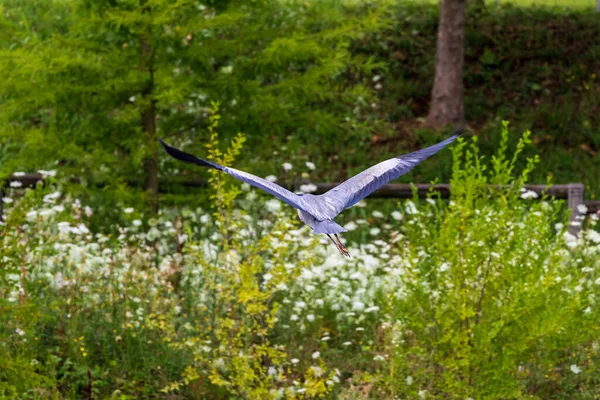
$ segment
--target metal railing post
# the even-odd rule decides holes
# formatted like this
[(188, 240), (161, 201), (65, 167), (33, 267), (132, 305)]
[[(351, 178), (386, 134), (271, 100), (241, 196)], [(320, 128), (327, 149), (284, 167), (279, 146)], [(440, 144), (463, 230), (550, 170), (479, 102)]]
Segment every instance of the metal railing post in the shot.
[(569, 232), (574, 235), (576, 235), (580, 232), (581, 228), (582, 218), (580, 218), (581, 214), (578, 206), (584, 205), (584, 185), (580, 183), (569, 183), (568, 186), (568, 206), (571, 211), (570, 218)]

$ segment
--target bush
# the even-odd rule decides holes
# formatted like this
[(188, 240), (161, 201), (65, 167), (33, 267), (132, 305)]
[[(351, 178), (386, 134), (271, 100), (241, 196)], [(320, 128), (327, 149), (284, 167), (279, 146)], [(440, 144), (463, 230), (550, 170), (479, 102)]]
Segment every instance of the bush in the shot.
[[(407, 218), (398, 247), (402, 265), (395, 270), (398, 280), (390, 304), (395, 325), (392, 343), (397, 349), (393, 360), (396, 389), (402, 396), (415, 397), (419, 392), (433, 398), (528, 398), (532, 395), (547, 399), (566, 389), (573, 396), (577, 391), (597, 385), (597, 368), (592, 364), (581, 366), (581, 350), (598, 340), (598, 311), (594, 305), (597, 291), (598, 246), (594, 246), (595, 259), (574, 257), (568, 246), (574, 239), (566, 231), (561, 203), (544, 198), (535, 202), (524, 200), (535, 196), (522, 189), (528, 174), (537, 162), (537, 158), (528, 159), (527, 168), (514, 178), (513, 168), (519, 155), (529, 140), (529, 131), (520, 140), (512, 158), (506, 159), (508, 128), (504, 123), (500, 148), (488, 165), (478, 153), (475, 136), (470, 146), (462, 142), (453, 147), (454, 161), (451, 202), (447, 203), (433, 197), (418, 207), (406, 206)], [(487, 184), (499, 185), (496, 189), (488, 190)]]

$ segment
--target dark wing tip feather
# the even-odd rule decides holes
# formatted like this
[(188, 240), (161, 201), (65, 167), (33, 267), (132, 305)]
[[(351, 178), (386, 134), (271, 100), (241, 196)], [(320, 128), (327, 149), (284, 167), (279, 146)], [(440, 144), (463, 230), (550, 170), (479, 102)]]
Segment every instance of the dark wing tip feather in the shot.
[(167, 153), (172, 157), (180, 161), (195, 164), (202, 166), (207, 167), (223, 170), (223, 167), (217, 164), (204, 160), (193, 155), (182, 151), (174, 147), (168, 145), (160, 139), (158, 139)]
[(462, 128), (459, 128), (453, 133), (451, 137), (453, 138), (457, 138), (461, 136), (466, 132), (466, 128), (464, 127), (460, 127)]

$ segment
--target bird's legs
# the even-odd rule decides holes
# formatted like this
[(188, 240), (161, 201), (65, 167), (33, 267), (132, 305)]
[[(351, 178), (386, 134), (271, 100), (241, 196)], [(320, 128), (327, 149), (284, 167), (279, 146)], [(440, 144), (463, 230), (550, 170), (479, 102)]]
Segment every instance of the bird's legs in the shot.
[(326, 234), (327, 236), (332, 242), (336, 247), (341, 254), (343, 252), (341, 251), (339, 246), (335, 240), (329, 235), (331, 234)]
[(343, 255), (347, 257), (350, 257), (350, 253), (342, 242), (341, 239), (337, 233), (336, 232), (335, 236), (337, 239), (339, 247), (340, 248)]
[(329, 234), (327, 234), (328, 237), (333, 243), (341, 254), (347, 257), (350, 257), (350, 255), (346, 247), (342, 244), (338, 235), (336, 233), (335, 235), (337, 239), (337, 241)]

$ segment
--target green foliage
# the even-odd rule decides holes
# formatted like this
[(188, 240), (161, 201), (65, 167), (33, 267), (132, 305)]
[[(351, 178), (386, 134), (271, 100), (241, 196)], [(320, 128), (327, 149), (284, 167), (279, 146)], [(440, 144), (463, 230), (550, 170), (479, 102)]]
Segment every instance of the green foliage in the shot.
[[(536, 151), (540, 156), (540, 167), (532, 172), (531, 182), (544, 183), (549, 172), (556, 183), (583, 182), (594, 196), (599, 196), (600, 181), (595, 171), (599, 169), (598, 100), (598, 54), (596, 40), (600, 32), (597, 15), (589, 9), (534, 8), (516, 7), (505, 2), (487, 2), (482, 12), (475, 5), (468, 7), (465, 31), (465, 114), (470, 127), (479, 137), (482, 154), (493, 154), (500, 138), (496, 126), (501, 119), (510, 120), (519, 131), (532, 130), (531, 140), (537, 144)], [(361, 54), (376, 55), (375, 61), (385, 60), (389, 67), (380, 74), (380, 98), (377, 104), (380, 114), (394, 123), (402, 141), (389, 141), (378, 149), (377, 159), (384, 159), (387, 155), (402, 154), (407, 147), (414, 149), (436, 141), (436, 134), (428, 130), (420, 130), (419, 118), (427, 115), (435, 62), (435, 44), (439, 13), (437, 2), (402, 2), (396, 13), (397, 23), (392, 30), (363, 42), (355, 50)], [(414, 181), (427, 182), (438, 178), (443, 182), (449, 181), (451, 163), (448, 159), (421, 171)], [(361, 151), (352, 156), (343, 151), (343, 162), (357, 166), (373, 162), (375, 157), (367, 158)]]
[[(113, 208), (105, 205), (115, 203), (140, 205), (139, 189), (158, 173), (152, 164), (158, 162), (156, 136), (199, 143), (209, 138), (200, 133), (211, 123), (207, 112), (211, 102), (220, 102), (226, 113), (220, 124), (225, 133), (234, 133), (243, 129), (254, 146), (275, 135), (293, 135), (302, 140), (317, 135), (326, 138), (348, 129), (347, 108), (374, 97), (374, 91), (351, 77), (360, 77), (383, 65), (370, 57), (351, 53), (350, 44), (390, 25), (387, 2), (370, 3), (250, 1), (234, 1), (212, 7), (195, 2), (161, 0), (113, 2), (79, 0), (48, 5), (40, 4), (40, 11), (16, 1), (6, 4), (1, 22), (10, 28), (0, 44), (0, 73), (3, 77), (0, 87), (0, 142), (3, 150), (0, 174), (4, 177), (15, 171), (59, 167), (61, 176), (80, 176), (84, 184), (73, 187), (70, 191), (97, 204), (97, 217), (116, 216)], [(350, 129), (357, 135), (365, 135), (375, 128), (360, 124)], [(171, 162), (160, 161), (161, 175), (172, 176)]]
[[(476, 143), (454, 145), (453, 196), (450, 203), (432, 197), (420, 205), (410, 201), (390, 215), (357, 206), (353, 230), (363, 243), (347, 243), (353, 259), (342, 257), (332, 245), (298, 224), (293, 213), (276, 200), (260, 201), (256, 192), (221, 173), (211, 176), (211, 209), (167, 209), (150, 219), (134, 208), (118, 209), (122, 223), (109, 227), (114, 234), (92, 231), (89, 222), (95, 211), (64, 192), (60, 179), (24, 192), (9, 188), (6, 200), (6, 222), (0, 225), (0, 396), (11, 399), (146, 398), (328, 398), (332, 399), (447, 398), (591, 398), (599, 388), (598, 307), (600, 236), (589, 219), (579, 239), (567, 234), (560, 202), (523, 200), (532, 194), (520, 191), (537, 159), (532, 157), (523, 171), (517, 165), (526, 148), (528, 134), (513, 149), (505, 123), (499, 152), (488, 162), (480, 156)], [(217, 162), (235, 162), (245, 136), (240, 135), (223, 151), (217, 133), (221, 121), (215, 104), (209, 113), (207, 156)], [(369, 228), (364, 217), (378, 225)], [(499, 185), (488, 192), (487, 183)]]
[[(497, 152), (488, 165), (480, 154), (474, 137), (471, 145), (461, 142), (453, 147), (454, 159), (451, 202), (447, 204), (433, 197), (417, 209), (413, 208), (402, 230), (403, 238), (397, 243), (400, 254), (405, 261), (399, 279), (403, 282), (402, 289), (394, 295), (391, 311), (398, 322), (392, 335), (397, 351), (394, 361), (394, 381), (396, 394), (412, 397), (422, 390), (431, 398), (550, 398), (566, 388), (565, 381), (575, 381), (574, 385), (596, 387), (593, 369), (579, 376), (568, 367), (578, 364), (581, 350), (597, 340), (595, 297), (595, 275), (580, 267), (587, 264), (571, 258), (563, 237), (565, 233), (560, 203), (543, 200), (532, 203), (520, 199), (533, 197), (521, 189), (539, 159), (529, 158), (525, 169), (516, 177), (513, 170), (521, 152), (529, 141), (529, 131), (519, 141), (511, 158), (507, 158), (508, 127), (505, 122), (502, 131), (502, 141)], [(554, 389), (541, 383), (548, 367), (561, 389)], [(488, 184), (499, 185), (490, 191)]]
[[(318, 369), (310, 369), (299, 377), (297, 369), (293, 374), (289, 368), (289, 358), (284, 346), (272, 343), (274, 330), (280, 305), (277, 295), (296, 278), (301, 270), (315, 261), (311, 258), (297, 261), (291, 271), (285, 265), (295, 258), (289, 246), (271, 246), (275, 242), (285, 242), (285, 231), (292, 226), (288, 218), (280, 218), (273, 227), (273, 233), (249, 244), (245, 238), (235, 233), (244, 229), (244, 219), (234, 217), (234, 200), (240, 193), (236, 186), (229, 188), (224, 185), (222, 172), (215, 170), (210, 181), (214, 194), (212, 198), (216, 209), (213, 215), (221, 240), (217, 259), (208, 255), (202, 247), (192, 245), (189, 254), (194, 259), (201, 271), (202, 291), (202, 302), (190, 317), (188, 330), (193, 332), (192, 336), (177, 334), (177, 325), (163, 325), (166, 337), (178, 339), (170, 346), (182, 350), (189, 349), (195, 362), (186, 368), (182, 381), (172, 383), (164, 389), (169, 392), (202, 378), (232, 394), (238, 394), (244, 399), (287, 398), (296, 398), (295, 390), (289, 387), (289, 379), (302, 380), (306, 396), (313, 398), (321, 397), (330, 391), (324, 382), (336, 374), (325, 374), (327, 370), (322, 363)], [(219, 164), (230, 164), (240, 152), (245, 137), (238, 135), (224, 154), (219, 150), (216, 130), (220, 119), (214, 104), (210, 114), (210, 141), (205, 145), (209, 152), (210, 159)], [(206, 396), (215, 390), (208, 386)], [(195, 347), (189, 343), (205, 344)]]

